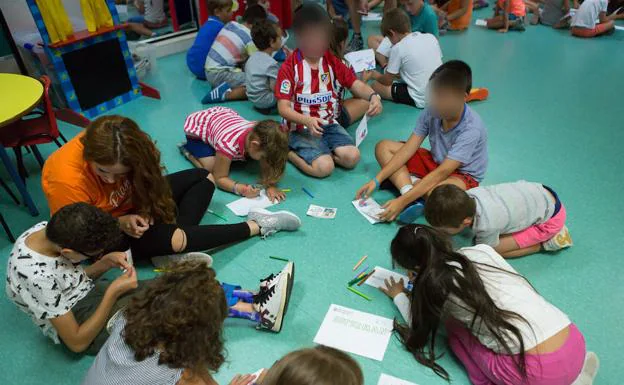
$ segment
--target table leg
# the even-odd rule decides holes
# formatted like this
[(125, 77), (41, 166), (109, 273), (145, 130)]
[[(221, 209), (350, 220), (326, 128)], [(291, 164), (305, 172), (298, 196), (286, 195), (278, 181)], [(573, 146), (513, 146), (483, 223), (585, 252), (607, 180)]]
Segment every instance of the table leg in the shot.
[(35, 205), (22, 180), (13, 166), (9, 157), (4, 147), (0, 145), (0, 158), (4, 164), (10, 176), (15, 184), (28, 208), (31, 215), (34, 216), (38, 216), (39, 212)]

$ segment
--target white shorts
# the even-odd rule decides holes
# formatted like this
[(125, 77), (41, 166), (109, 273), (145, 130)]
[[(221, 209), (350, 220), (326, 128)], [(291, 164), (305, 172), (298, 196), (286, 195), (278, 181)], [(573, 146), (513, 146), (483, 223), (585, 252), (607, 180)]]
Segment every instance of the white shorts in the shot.
[(393, 45), (390, 41), (388, 37), (384, 37), (377, 49), (376, 52), (386, 57), (389, 57), (390, 52)]

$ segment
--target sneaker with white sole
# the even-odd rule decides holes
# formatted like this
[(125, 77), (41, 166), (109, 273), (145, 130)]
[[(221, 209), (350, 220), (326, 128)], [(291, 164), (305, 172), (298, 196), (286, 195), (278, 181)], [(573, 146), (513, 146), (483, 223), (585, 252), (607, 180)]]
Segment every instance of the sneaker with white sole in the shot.
[(290, 276), (291, 280), (294, 280), (294, 262), (290, 261), (286, 265), (279, 273), (275, 274), (272, 273), (268, 276), (260, 280), (260, 291), (266, 290), (273, 286), (277, 284), (282, 274), (286, 274)]
[(265, 209), (257, 208), (251, 208), (248, 215), (248, 220), (256, 222), (260, 228), (260, 233), (263, 239), (280, 231), (296, 231), (301, 225), (301, 219), (296, 215), (287, 211), (283, 211), (271, 212)]
[(291, 277), (287, 274), (280, 274), (276, 284), (266, 290), (259, 293), (254, 300), (254, 309), (260, 317), (260, 322), (256, 329), (264, 329), (279, 333), (283, 324), (283, 319), (286, 312), (292, 287), (292, 282)]
[(592, 385), (598, 371), (600, 365), (598, 357), (594, 352), (587, 352), (585, 358), (584, 364), (581, 372), (578, 378), (574, 381), (572, 385)]
[(173, 263), (179, 262), (190, 261), (202, 261), (206, 263), (207, 267), (211, 267), (213, 263), (213, 260), (211, 256), (205, 253), (199, 252), (188, 252), (190, 253), (179, 254), (175, 254), (152, 257), (151, 260), (152, 264), (157, 268), (164, 268)]
[(573, 242), (568, 229), (565, 225), (554, 237), (547, 241), (542, 243), (544, 250), (549, 251), (555, 251), (559, 250), (573, 246)]

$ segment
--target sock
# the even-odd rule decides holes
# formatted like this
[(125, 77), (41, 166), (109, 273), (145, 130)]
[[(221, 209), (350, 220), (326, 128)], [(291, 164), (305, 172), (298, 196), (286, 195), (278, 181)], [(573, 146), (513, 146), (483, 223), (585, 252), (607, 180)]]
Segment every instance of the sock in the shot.
[(404, 195), (413, 189), (413, 185), (409, 184), (407, 184), (400, 188), (400, 194), (403, 195)]
[(260, 317), (259, 313), (255, 312), (245, 312), (239, 311), (235, 309), (230, 308), (228, 316), (231, 318), (235, 318), (246, 319), (257, 322), (260, 322)]

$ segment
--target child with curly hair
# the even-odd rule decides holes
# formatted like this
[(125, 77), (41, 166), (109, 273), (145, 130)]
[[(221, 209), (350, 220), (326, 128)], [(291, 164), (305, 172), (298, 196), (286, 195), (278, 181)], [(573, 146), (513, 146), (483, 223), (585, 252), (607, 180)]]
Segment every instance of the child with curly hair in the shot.
[[(175, 263), (162, 275), (145, 287), (111, 325), (111, 335), (86, 375), (82, 385), (142, 384), (215, 385), (211, 372), (216, 372), (225, 361), (222, 331), (225, 319), (232, 314), (234, 307), (242, 310), (253, 305), (240, 299), (233, 308), (229, 303), (233, 295), (244, 296), (243, 292), (228, 293), (216, 279), (214, 270), (197, 261)], [(292, 276), (284, 271), (276, 276), (271, 276), (267, 284), (277, 282), (274, 286), (285, 292), (290, 289)], [(255, 379), (252, 375), (236, 375), (230, 385), (247, 385)], [(266, 289), (263, 293), (268, 293), (275, 289)]]

